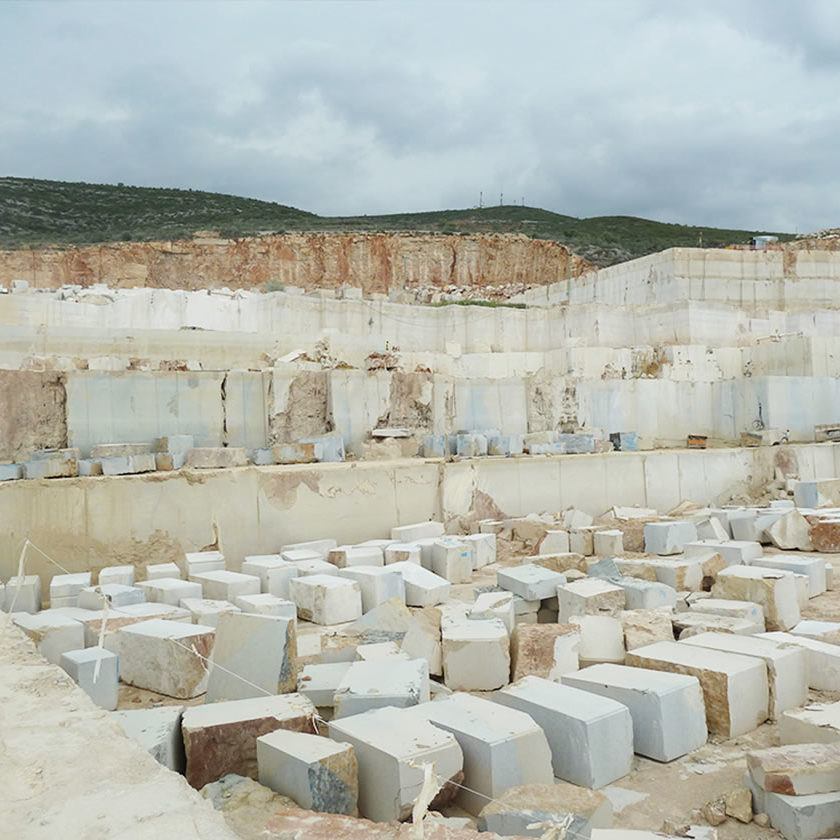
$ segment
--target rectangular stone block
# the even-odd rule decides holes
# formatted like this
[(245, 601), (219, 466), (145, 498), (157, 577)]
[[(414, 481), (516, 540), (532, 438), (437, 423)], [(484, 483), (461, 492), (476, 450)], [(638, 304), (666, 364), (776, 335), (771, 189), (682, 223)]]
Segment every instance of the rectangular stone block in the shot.
[(557, 587), (566, 583), (566, 579), (563, 574), (531, 564), (522, 565), (498, 570), (496, 574), (498, 585), (526, 600), (540, 600), (556, 596)]
[(401, 708), (428, 702), (430, 698), (428, 663), (424, 659), (408, 660), (392, 658), (382, 661), (360, 661), (351, 663), (338, 686), (333, 701), (335, 719), (347, 717), (387, 706)]
[(715, 632), (748, 636), (765, 631), (763, 625), (749, 619), (704, 613), (701, 609), (674, 613), (672, 619), (675, 636), (682, 641), (700, 633)]
[(214, 571), (220, 571), (225, 569), (225, 559), (222, 553), (218, 551), (203, 551), (201, 552), (193, 552), (185, 554), (185, 562), (187, 577), (190, 578), (194, 575)]
[(78, 472), (79, 449), (65, 450), (42, 458), (35, 458), (36, 453), (33, 453), (33, 460), (28, 461), (23, 464), (24, 477), (28, 479), (72, 477), (76, 477)]
[(23, 577), (13, 576), (6, 583), (3, 594), (3, 612), (26, 612), (32, 614), (38, 613), (41, 609), (41, 584), (40, 577), (36, 575), (24, 575)]
[(589, 788), (597, 789), (617, 780), (630, 772), (633, 764), (633, 722), (627, 707), (613, 700), (533, 676), (528, 676), (494, 693), (492, 700), (527, 713), (544, 731), (551, 751), (554, 775), (563, 780)]
[(401, 643), (401, 650), (410, 658), (414, 659), (421, 658), (427, 661), (430, 675), (443, 676), (442, 664), (441, 612), (434, 607), (427, 607), (420, 610), (416, 610)]
[(472, 620), (495, 619), (501, 620), (509, 634), (513, 632), (515, 625), (515, 614), (513, 602), (514, 594), (507, 592), (487, 592), (477, 596), (475, 601), (469, 611), (468, 616)]
[(699, 682), (694, 676), (646, 670), (615, 664), (599, 664), (562, 677), (563, 684), (615, 700), (628, 708), (633, 722), (633, 744), (636, 753), (658, 761), (669, 762), (706, 744), (707, 735), (704, 700)]
[(808, 686), (807, 659), (804, 650), (783, 646), (769, 639), (752, 636), (734, 636), (730, 634), (713, 632), (700, 634), (684, 640), (684, 643), (716, 650), (759, 658), (765, 663), (767, 670), (769, 693), (769, 711), (771, 720), (778, 720), (784, 711), (800, 706), (807, 702)]
[(799, 508), (819, 508), (840, 505), (840, 478), (829, 478), (795, 482), (793, 490), (795, 505)]
[(393, 527), (390, 533), (391, 539), (403, 543), (413, 543), (420, 539), (435, 538), (441, 537), (445, 535), (445, 529), (442, 523), (434, 521), (428, 521), (419, 523)]
[(624, 630), (620, 620), (614, 617), (588, 615), (590, 616), (575, 616), (570, 619), (570, 624), (579, 628), (580, 633), (579, 654), (580, 667), (606, 662), (613, 663), (623, 663), (625, 659)]
[(570, 538), (568, 530), (546, 530), (542, 537), (537, 542), (534, 553), (538, 555), (543, 554), (561, 554), (570, 552)]
[[(85, 691), (96, 705), (111, 712), (117, 708), (119, 675), (118, 658), (115, 653), (96, 647), (66, 651), (62, 653), (58, 664), (81, 689)], [(99, 670), (95, 675), (97, 663), (99, 661)]]
[(266, 570), (265, 575), (267, 579), (267, 593), (283, 599), (290, 599), (290, 582), (292, 579), (300, 576), (300, 570), (295, 564), (284, 561), (284, 565), (272, 567)]
[[(594, 534), (597, 530), (591, 526), (585, 526), (583, 527), (573, 527), (570, 531), (570, 552), (588, 556), (594, 555)], [(623, 539), (622, 541), (622, 552), (615, 552), (619, 554), (623, 552)]]
[(443, 672), (445, 685), (452, 690), (477, 691), (489, 691), (507, 684), (510, 672), (510, 656), (508, 631), (499, 619), (488, 619), (477, 621), (461, 618), (444, 618), (441, 623)]
[(299, 439), (297, 443), (303, 446), (310, 444), (314, 445), (316, 458), (320, 462), (341, 462), (345, 460), (345, 451), (344, 442), (342, 436), (338, 434), (328, 434)]
[(306, 560), (290, 560), (290, 564), (296, 566), (299, 578), (316, 575), (323, 576), (339, 576), (339, 569), (334, 565), (324, 560), (316, 559), (310, 559)]
[(19, 464), (0, 464), (0, 481), (16, 480), (23, 477), (23, 466)]
[(765, 638), (786, 646), (800, 647), (806, 651), (807, 675), (809, 687), (817, 690), (840, 691), (840, 646), (814, 639), (789, 633), (777, 632), (759, 634), (761, 638)]
[(764, 628), (765, 624), (763, 607), (753, 602), (708, 597), (688, 604), (689, 612), (697, 612), (734, 618), (748, 619), (755, 624)]
[(292, 544), (288, 544), (281, 547), (281, 555), (294, 551), (307, 551), (312, 553), (319, 559), (325, 560), (331, 550), (337, 548), (337, 541), (334, 539), (326, 539), (312, 540)]
[(496, 539), (496, 535), (491, 533), (487, 534), (478, 533), (464, 536), (459, 538), (473, 549), (472, 558), (473, 570), (477, 570), (496, 562), (497, 550)]
[(727, 541), (713, 540), (700, 540), (695, 542), (687, 543), (684, 547), (685, 558), (689, 558), (707, 553), (710, 549), (722, 555), (727, 566), (748, 564), (753, 560), (763, 556), (763, 550), (761, 544), (755, 541), (731, 540)]
[(405, 603), (405, 583), (401, 572), (392, 568), (375, 566), (355, 566), (349, 568), (339, 569), (339, 576), (357, 582), (360, 589), (362, 605), (362, 611), (366, 613), (394, 597)]
[(84, 648), (84, 629), (78, 621), (64, 616), (47, 613), (31, 614), (24, 612), (17, 612), (12, 614), (13, 623), (18, 627), (33, 641), (39, 652), (49, 663), (59, 665), (63, 653)]
[(135, 573), (134, 566), (130, 565), (120, 565), (118, 566), (103, 567), (99, 572), (98, 579), (99, 585), (112, 584), (119, 584), (127, 586), (133, 586), (135, 581)]
[(449, 599), (451, 588), (450, 582), (428, 570), (409, 562), (392, 563), (388, 568), (399, 570), (404, 580), (405, 588), (405, 602), (408, 606), (421, 607), (432, 607)]
[(173, 606), (179, 606), (182, 600), (189, 599), (203, 599), (201, 583), (182, 580), (178, 578), (161, 578), (148, 581), (137, 582), (137, 587), (143, 591), (148, 602), (167, 604)]
[(105, 623), (105, 636), (124, 627), (154, 619), (163, 619), (190, 624), (191, 620), (190, 612), (185, 609), (165, 604), (151, 603), (140, 603), (120, 607), (119, 611), (109, 610), (106, 618), (104, 610), (79, 610), (75, 608), (60, 608), (64, 610), (74, 609), (70, 616), (81, 623), (84, 629), (85, 647), (90, 647), (98, 644), (103, 622)]
[(704, 568), (700, 559), (672, 560), (664, 560), (658, 561), (650, 561), (649, 564), (654, 573), (656, 581), (669, 586), (677, 591), (701, 591), (704, 579)]
[(218, 616), (216, 628), (216, 640), (207, 685), (206, 703), (258, 697), (264, 693), (275, 694), (296, 691), (298, 672), (295, 623), (292, 619), (244, 613), (225, 613)]
[(257, 751), (257, 738), (279, 729), (310, 733), (315, 733), (314, 720), (315, 708), (308, 699), (298, 694), (256, 697), (189, 707), (184, 710), (181, 725), (186, 756), (186, 781), (197, 790), (231, 772), (254, 779), (258, 778)]
[(612, 557), (622, 555), (624, 551), (623, 532), (617, 529), (594, 531), (593, 538), (593, 553), (599, 557)]
[(348, 661), (344, 662), (321, 663), (305, 665), (302, 670), (298, 679), (298, 692), (309, 699), (318, 708), (329, 708), (333, 706), (335, 694), (345, 675), (353, 663)]
[(188, 450), (186, 454), (185, 465), (193, 469), (216, 469), (246, 466), (248, 462), (247, 453), (244, 447), (197, 447)]
[(678, 642), (659, 642), (628, 652), (625, 664), (636, 667), (695, 676), (703, 689), (708, 730), (713, 733), (730, 739), (755, 729), (767, 719), (769, 710), (769, 692), (766, 666), (763, 662), (751, 657), (711, 650)]
[(431, 571), (452, 583), (469, 583), (472, 577), (473, 563), (473, 550), (462, 541), (454, 538), (443, 537), (436, 540), (432, 547), (432, 558)]
[(676, 590), (672, 587), (660, 582), (653, 582), (624, 576), (611, 581), (625, 590), (625, 602), (627, 610), (653, 609), (663, 607), (673, 607), (676, 602)]
[(698, 539), (697, 527), (694, 522), (686, 520), (679, 521), (651, 522), (644, 525), (645, 552), (650, 554), (669, 555), (682, 553), (685, 545)]
[(362, 614), (361, 588), (357, 582), (342, 577), (316, 574), (291, 579), (289, 583), (290, 597), (297, 604), (298, 617), (316, 624), (329, 625), (357, 620)]
[(181, 705), (167, 705), (154, 708), (115, 711), (109, 716), (123, 731), (125, 735), (143, 746), (160, 764), (177, 773), (183, 773), (185, 768), (185, 758), (183, 740), (181, 729), (181, 717), (185, 707)]
[(90, 586), (91, 580), (90, 572), (55, 575), (51, 580), (49, 585), (50, 605), (54, 607), (61, 606), (78, 606), (78, 596), (83, 589)]
[(569, 624), (524, 624), (516, 625), (511, 635), (511, 681), (516, 681), (527, 675), (532, 675), (559, 682), (562, 675), (578, 670), (581, 633), (579, 627)]
[(205, 692), (207, 685), (207, 668), (205, 664), (213, 649), (214, 637), (213, 628), (160, 619), (153, 619), (120, 628), (105, 637), (105, 647), (119, 656), (120, 678), (125, 683), (180, 699), (193, 698)]
[(244, 557), (241, 569), (242, 574), (254, 576), (259, 578), (261, 587), (260, 591), (267, 594), (269, 583), (269, 570), (276, 568), (282, 568), (288, 565), (286, 561), (282, 558), (280, 554), (272, 554), (270, 555), (251, 555)]
[(798, 796), (792, 796), (764, 791), (754, 783), (748, 773), (745, 778), (745, 782), (752, 792), (754, 810), (768, 814), (770, 825), (788, 840), (814, 840), (834, 835), (840, 825), (840, 793), (826, 793)]
[(419, 545), (415, 543), (401, 543), (397, 542), (390, 545), (384, 549), (384, 561), (385, 565), (401, 562), (409, 562), (420, 566), (421, 560), (421, 549)]
[(780, 554), (754, 559), (750, 565), (757, 567), (776, 569), (804, 575), (808, 578), (808, 593), (810, 599), (826, 591), (826, 565), (824, 559), (815, 557), (796, 557)]
[(227, 601), (213, 600), (198, 598), (186, 598), (180, 600), (180, 606), (189, 612), (192, 623), (216, 628), (218, 618), (221, 614), (241, 612), (241, 608)]
[(413, 718), (410, 711), (385, 707), (329, 723), (329, 737), (335, 741), (350, 743), (354, 748), (358, 764), (359, 786), (359, 811), (362, 816), (375, 821), (402, 820), (409, 816), (423, 785), (423, 763), (433, 763), (439, 783), (443, 789), (431, 802), (432, 809), (439, 808), (453, 796), (452, 788), (443, 788), (447, 780), (460, 781), (463, 767), (463, 753), (453, 735), (424, 721)]
[(527, 784), (553, 784), (554, 780), (549, 747), (545, 735), (538, 725), (524, 712), (464, 693), (456, 693), (446, 699), (414, 707), (410, 713), (453, 735), (461, 748), (464, 758), (464, 788), (460, 789), (455, 802), (474, 815), (478, 815), (490, 799), (498, 798), (511, 786)]
[(192, 581), (200, 584), (203, 598), (214, 600), (225, 600), (234, 603), (238, 596), (259, 594), (261, 590), (261, 585), (259, 577), (224, 570), (197, 573), (191, 573), (190, 577)]
[(236, 605), (242, 612), (286, 618), (296, 621), (297, 616), (296, 605), (291, 601), (279, 598), (268, 593), (239, 596), (236, 600)]
[(103, 475), (113, 476), (154, 472), (157, 468), (155, 454), (147, 453), (145, 454), (103, 457), (99, 459)]
[(772, 631), (785, 631), (795, 626), (801, 619), (796, 583), (791, 573), (750, 566), (733, 566), (721, 571), (712, 590), (713, 597), (752, 601), (761, 605), (764, 610), (766, 627)]
[(182, 579), (181, 571), (176, 563), (172, 562), (157, 564), (150, 564), (145, 567), (145, 577), (146, 581), (150, 581), (164, 579), (173, 579), (178, 580)]
[(289, 444), (279, 444), (272, 447), (272, 455), (275, 463), (282, 464), (312, 463), (322, 460), (323, 450), (323, 446), (313, 442), (309, 443), (304, 443), (298, 442)]
[(840, 743), (788, 745), (747, 752), (747, 768), (754, 784), (766, 792), (797, 796), (840, 791)]
[(383, 550), (375, 546), (358, 546), (344, 545), (330, 551), (328, 557), (328, 562), (339, 568), (359, 566), (384, 566), (384, 560)]
[(77, 598), (79, 608), (91, 610), (102, 609), (106, 599), (109, 607), (117, 608), (132, 604), (144, 603), (146, 599), (145, 593), (141, 588), (112, 583), (105, 583), (95, 587), (89, 587), (82, 589)]
[(356, 816), (358, 812), (358, 769), (354, 749), (351, 744), (338, 743), (317, 735), (279, 730), (257, 737), (257, 759), (260, 783), (280, 794), (291, 798), (302, 808), (312, 811)]
[(557, 587), (558, 612), (558, 621), (562, 623), (567, 622), (572, 616), (599, 615), (615, 616), (623, 610), (625, 605), (625, 592), (623, 588), (596, 578), (583, 578), (582, 580), (571, 582)]
[(796, 744), (815, 744), (840, 743), (840, 702), (833, 703), (815, 703), (801, 709), (788, 710), (782, 714), (779, 723), (779, 736), (781, 745)]

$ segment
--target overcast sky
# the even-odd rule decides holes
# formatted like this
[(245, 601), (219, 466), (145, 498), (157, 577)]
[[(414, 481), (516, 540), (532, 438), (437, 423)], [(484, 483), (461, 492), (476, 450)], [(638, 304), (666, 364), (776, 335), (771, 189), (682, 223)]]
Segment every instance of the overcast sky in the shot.
[(577, 216), (623, 214), (694, 224), (802, 232), (840, 225), (840, 3), (835, 0), (622, 0), (426, 2), (115, 2), (0, 2), (0, 175), (205, 189), (276, 201), (324, 214), (368, 214), (475, 206), (483, 190), (485, 203), (519, 202)]

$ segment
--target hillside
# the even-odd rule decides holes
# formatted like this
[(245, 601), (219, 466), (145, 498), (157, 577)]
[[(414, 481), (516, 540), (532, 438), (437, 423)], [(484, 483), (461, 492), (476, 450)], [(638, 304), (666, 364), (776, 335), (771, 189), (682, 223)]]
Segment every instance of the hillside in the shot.
[[(534, 238), (561, 242), (583, 258), (598, 265), (609, 265), (675, 246), (721, 247), (733, 243), (744, 243), (760, 231), (732, 230), (662, 223), (628, 216), (597, 217), (582, 219), (540, 209), (515, 205), (377, 216), (324, 217), (280, 204), (201, 191), (90, 184), (9, 177), (0, 178), (0, 248), (54, 245), (84, 245), (104, 242), (166, 240), (191, 237), (196, 230), (217, 230), (226, 238), (272, 232), (355, 232), (522, 233)], [(793, 239), (793, 235), (777, 234), (783, 240)]]

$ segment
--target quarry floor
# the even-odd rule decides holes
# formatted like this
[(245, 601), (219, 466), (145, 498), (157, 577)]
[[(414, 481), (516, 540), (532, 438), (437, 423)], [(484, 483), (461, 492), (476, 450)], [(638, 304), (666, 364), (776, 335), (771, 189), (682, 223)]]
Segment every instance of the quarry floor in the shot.
[[(705, 747), (665, 765), (636, 755), (632, 773), (603, 790), (613, 803), (615, 828), (660, 830), (665, 820), (679, 826), (689, 823), (701, 824), (705, 822), (698, 812), (703, 805), (741, 786), (745, 768), (745, 751), (779, 744), (778, 729), (776, 723), (767, 723), (752, 732), (731, 740), (711, 736)], [(452, 586), (452, 597), (472, 602), (474, 586), (495, 583), (496, 568), (518, 564), (529, 553), (522, 544), (499, 540), (497, 563), (475, 572), (472, 583)], [(119, 709), (143, 708), (168, 704), (201, 705), (204, 696), (185, 701), (120, 684)], [(774, 829), (729, 820), (718, 827), (718, 840), (764, 840), (781, 836)], [(301, 621), (298, 625), (298, 647), (302, 664), (315, 661), (323, 635), (342, 626), (326, 628)], [(809, 619), (840, 620), (840, 590), (833, 590), (811, 599), (802, 616)], [(189, 814), (195, 794), (185, 783), (177, 786), (180, 776), (171, 780), (173, 808), (175, 802)], [(29, 691), (12, 697), (0, 687), (4, 700), (13, 704), (13, 710), (0, 711), (0, 717), (15, 717), (14, 706), (19, 705), (21, 714), (27, 714), (31, 698)], [(249, 831), (238, 835), (248, 840), (252, 837), (278, 838), (283, 835), (267, 830), (261, 815), (254, 824), (248, 817)], [(52, 756), (42, 755), (35, 744), (29, 772), (24, 778), (37, 779), (46, 763), (56, 761)], [(840, 700), (840, 693), (813, 691), (809, 691), (809, 702), (834, 702)], [(79, 771), (86, 774), (91, 755), (80, 753), (74, 760)], [(46, 678), (37, 690), (44, 692), (41, 699), (48, 700), (52, 687)], [(446, 816), (470, 817), (455, 806), (444, 810)], [(241, 815), (233, 824), (242, 832), (243, 821)], [(4, 770), (0, 761), (0, 785), (4, 785)], [(93, 837), (115, 836), (106, 833), (89, 835)], [(20, 780), (14, 783), (19, 787), (25, 783)], [(92, 758), (99, 760), (95, 750)], [(217, 836), (203, 833), (199, 836)]]

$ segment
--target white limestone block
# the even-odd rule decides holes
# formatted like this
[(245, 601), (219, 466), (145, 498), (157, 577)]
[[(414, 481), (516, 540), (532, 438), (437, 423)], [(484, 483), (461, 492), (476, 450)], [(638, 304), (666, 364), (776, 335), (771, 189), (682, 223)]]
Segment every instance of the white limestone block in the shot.
[(769, 692), (766, 665), (757, 658), (707, 649), (682, 642), (663, 641), (644, 646), (628, 652), (625, 663), (631, 666), (696, 676), (703, 689), (708, 730), (713, 733), (731, 738), (755, 729), (767, 719), (769, 711)]
[(591, 526), (594, 518), (589, 514), (583, 511), (574, 508), (570, 508), (563, 512), (561, 520), (564, 528), (569, 529), (578, 529)]
[(764, 632), (765, 623), (763, 606), (750, 601), (743, 601), (731, 599), (723, 599), (711, 597), (706, 597), (688, 604), (688, 611), (737, 618), (747, 619), (762, 628), (759, 632)]
[(339, 569), (333, 564), (321, 559), (310, 559), (308, 560), (301, 560), (289, 561), (298, 569), (298, 577), (312, 576), (316, 575), (321, 576), (339, 576)]
[(80, 591), (78, 598), (78, 607), (83, 609), (94, 610), (102, 609), (105, 599), (111, 607), (117, 608), (131, 604), (144, 603), (146, 599), (146, 595), (142, 588), (114, 583), (105, 583), (95, 587), (88, 587)]
[(711, 632), (720, 632), (741, 635), (751, 635), (765, 631), (764, 625), (753, 621), (750, 619), (705, 613), (701, 610), (693, 610), (673, 613), (672, 619), (675, 636), (680, 640), (684, 640), (700, 633)]
[(449, 733), (413, 717), (410, 711), (387, 707), (329, 722), (329, 735), (334, 741), (352, 743), (357, 757), (359, 780), (359, 809), (361, 816), (375, 821), (402, 820), (409, 816), (423, 785), (423, 763), (433, 763), (440, 786), (462, 772), (463, 753), (455, 738)]
[(469, 611), (468, 617), (475, 620), (486, 619), (497, 619), (502, 621), (509, 634), (513, 632), (515, 624), (514, 595), (509, 592), (488, 592), (479, 594)]
[(676, 591), (700, 591), (704, 576), (703, 565), (700, 559), (684, 559), (664, 560), (658, 561), (643, 561), (652, 568), (658, 582), (668, 585)]
[(361, 661), (352, 663), (337, 687), (333, 702), (334, 719), (360, 714), (367, 711), (388, 706), (402, 708), (428, 702), (430, 698), (428, 663), (424, 660), (402, 660), (393, 658), (381, 661)]
[(704, 554), (711, 550), (721, 554), (727, 566), (748, 564), (753, 560), (763, 557), (763, 550), (760, 543), (755, 541), (731, 540), (727, 541), (713, 540), (700, 540), (695, 542), (687, 543), (684, 547), (684, 554), (687, 559)]
[(450, 619), (444, 618), (441, 623), (443, 672), (445, 685), (452, 690), (487, 691), (501, 687), (508, 682), (510, 671), (510, 656), (508, 630), (499, 619), (487, 619), (480, 621), (458, 618)]
[(782, 632), (759, 633), (759, 638), (766, 638), (781, 644), (795, 646), (805, 649), (807, 666), (808, 682), (809, 687), (817, 690), (840, 691), (840, 646), (803, 636)]
[(357, 816), (358, 772), (353, 746), (310, 734), (279, 729), (256, 738), (259, 783), (280, 794), (290, 797), (302, 808), (312, 811)]
[(705, 744), (707, 735), (704, 700), (700, 685), (695, 676), (646, 670), (617, 664), (599, 664), (562, 676), (562, 684), (613, 699), (629, 708), (633, 723), (633, 742), (635, 753), (663, 762), (671, 761)]
[(185, 768), (185, 758), (181, 722), (184, 705), (165, 705), (154, 708), (125, 710), (112, 712), (110, 717), (124, 732), (126, 736), (143, 746), (160, 764), (177, 773), (183, 773)]
[(261, 593), (250, 595), (244, 595), (236, 598), (235, 604), (242, 612), (286, 618), (296, 621), (297, 616), (296, 605), (291, 601), (279, 598), (268, 593)]
[(21, 577), (14, 576), (7, 581), (4, 588), (2, 608), (4, 612), (25, 612), (36, 615), (41, 609), (41, 581), (39, 575), (25, 575)]
[(580, 628), (580, 640), (578, 648), (578, 656), (581, 667), (601, 663), (623, 663), (625, 659), (624, 629), (620, 620), (616, 617), (587, 615), (570, 617), (569, 623)]
[(527, 676), (493, 694), (492, 700), (527, 713), (544, 730), (551, 752), (554, 775), (563, 780), (589, 788), (598, 789), (630, 773), (633, 763), (633, 723), (628, 707), (614, 700), (534, 676)]
[(422, 658), (428, 662), (430, 675), (442, 676), (443, 672), (442, 663), (441, 612), (433, 606), (419, 611), (416, 611), (401, 643), (401, 651), (411, 658)]
[(120, 584), (128, 586), (132, 586), (135, 581), (135, 568), (131, 565), (120, 565), (116, 566), (104, 567), (99, 571), (98, 580), (99, 585), (112, 584)]
[(421, 547), (416, 543), (402, 543), (398, 542), (390, 544), (384, 551), (384, 561), (385, 565), (401, 562), (409, 562), (418, 565), (421, 563)]
[(317, 708), (332, 707), (337, 689), (353, 662), (342, 662), (311, 664), (304, 666), (298, 679), (297, 691), (309, 699)]
[(477, 570), (496, 562), (497, 554), (497, 548), (496, 535), (491, 533), (489, 534), (478, 533), (460, 537), (460, 539), (472, 547), (473, 551), (473, 570)]
[(747, 752), (747, 765), (749, 774), (755, 784), (764, 791), (800, 796), (818, 793), (828, 793), (840, 791), (840, 743), (822, 744), (790, 744)]
[(729, 515), (729, 521), (732, 534), (734, 539), (740, 541), (760, 541), (762, 529), (757, 526), (758, 511), (754, 509), (746, 509), (742, 510), (734, 511)]
[(796, 583), (792, 573), (750, 566), (732, 566), (720, 571), (712, 590), (713, 597), (749, 600), (759, 604), (764, 608), (766, 627), (773, 631), (784, 631), (794, 627), (801, 619)]
[(328, 561), (340, 569), (349, 567), (362, 566), (372, 567), (384, 565), (384, 554), (381, 548), (374, 546), (362, 546), (344, 545), (331, 550), (328, 556)]
[(672, 587), (664, 583), (649, 581), (626, 576), (622, 576), (612, 582), (624, 589), (626, 610), (651, 609), (663, 607), (674, 607), (677, 599), (676, 590)]
[(811, 551), (813, 547), (810, 535), (810, 522), (797, 510), (793, 509), (785, 512), (766, 530), (766, 534), (772, 544), (784, 551), (794, 550)]
[(157, 564), (152, 564), (145, 567), (146, 581), (150, 581), (162, 579), (181, 579), (181, 571), (175, 562), (171, 562)]
[(765, 663), (767, 670), (769, 694), (769, 715), (772, 720), (778, 720), (784, 711), (800, 706), (807, 702), (808, 688), (808, 671), (805, 650), (784, 646), (772, 640), (755, 636), (738, 636), (727, 633), (710, 632), (696, 635), (681, 641), (683, 643), (721, 651), (759, 658)]
[(809, 599), (821, 594), (827, 590), (826, 577), (826, 564), (824, 558), (812, 557), (797, 557), (781, 554), (771, 555), (751, 561), (752, 566), (788, 571), (795, 574), (805, 575), (808, 579), (808, 593)]
[(469, 583), (472, 577), (473, 563), (473, 549), (461, 540), (449, 537), (444, 537), (435, 541), (432, 547), (432, 560), (431, 571), (452, 583)]
[[(62, 652), (58, 663), (77, 685), (85, 691), (96, 705), (105, 710), (112, 711), (116, 709), (118, 704), (118, 693), (119, 671), (117, 655), (110, 651), (95, 647)], [(96, 672), (97, 662), (99, 662), (98, 674)]]
[(593, 553), (599, 557), (610, 557), (619, 556), (624, 553), (623, 536), (623, 531), (616, 529), (595, 531), (593, 535)]
[(285, 545), (281, 547), (281, 554), (286, 556), (289, 552), (304, 551), (309, 552), (314, 554), (321, 559), (326, 559), (329, 553), (329, 551), (337, 547), (337, 541), (334, 539), (321, 539)]
[(213, 571), (220, 571), (225, 569), (226, 564), (224, 556), (220, 551), (207, 551), (188, 553), (185, 554), (185, 562), (187, 577), (191, 579), (194, 574), (201, 574)]
[(261, 590), (261, 585), (259, 577), (224, 570), (196, 573), (191, 574), (191, 580), (201, 584), (202, 592), (202, 597), (211, 600), (225, 600), (234, 603), (239, 596), (259, 594)]
[(442, 523), (434, 521), (429, 521), (409, 525), (397, 526), (391, 529), (391, 538), (396, 541), (403, 543), (413, 543), (420, 539), (437, 538), (442, 537), (445, 533), (445, 529)]
[(840, 702), (833, 703), (813, 703), (801, 709), (789, 710), (783, 713), (779, 722), (779, 736), (781, 744), (813, 744), (840, 743)]
[(214, 628), (161, 619), (153, 619), (121, 628), (105, 637), (105, 647), (119, 656), (120, 678), (125, 683), (180, 699), (186, 699), (203, 694), (207, 686), (207, 670), (205, 662), (212, 652), (214, 640)]
[(537, 544), (535, 554), (544, 555), (570, 552), (570, 536), (568, 530), (547, 530)]
[[(570, 552), (586, 556), (594, 555), (594, 535), (597, 529), (593, 526), (588, 527), (572, 528), (570, 531)], [(619, 554), (623, 553), (623, 537), (622, 539), (622, 552), (615, 552)]]
[(180, 600), (180, 606), (189, 612), (192, 623), (216, 628), (218, 618), (221, 614), (242, 612), (240, 608), (227, 601), (196, 598), (185, 598)]
[(296, 691), (298, 672), (295, 623), (293, 619), (245, 613), (224, 613), (219, 616), (216, 627), (216, 640), (209, 672), (205, 703), (249, 698)]
[(263, 593), (269, 593), (269, 572), (271, 569), (288, 567), (288, 563), (282, 558), (280, 554), (272, 554), (268, 555), (251, 555), (244, 557), (241, 569), (241, 573), (258, 577), (260, 580), (261, 587), (260, 591)]
[(294, 563), (288, 563), (284, 561), (284, 565), (271, 567), (265, 571), (265, 577), (267, 581), (265, 591), (269, 594), (285, 599), (290, 599), (290, 581), (294, 578), (300, 576), (300, 570)]
[(362, 614), (361, 590), (357, 582), (337, 575), (313, 575), (294, 578), (289, 582), (291, 599), (296, 603), (299, 618), (318, 624), (325, 625), (337, 624), (358, 619)]
[(405, 603), (405, 583), (401, 572), (390, 567), (378, 566), (353, 566), (346, 568), (341, 568), (339, 576), (358, 583), (361, 595), (362, 611), (366, 613), (392, 598), (396, 598)]
[(372, 539), (363, 541), (356, 544), (357, 547), (375, 547), (380, 549), (383, 553), (390, 546), (396, 543), (396, 541), (389, 538), (387, 539)]
[(18, 612), (12, 613), (12, 621), (18, 627), (34, 642), (40, 654), (51, 664), (58, 665), (63, 653), (84, 648), (84, 629), (81, 623), (72, 618), (47, 611), (37, 614)]
[(523, 565), (500, 569), (496, 573), (498, 585), (528, 601), (540, 600), (556, 596), (556, 587), (566, 583), (566, 579), (563, 574), (532, 564)]
[(361, 644), (355, 649), (356, 661), (378, 662), (384, 659), (392, 659), (396, 657), (401, 660), (407, 661), (411, 659), (400, 647), (395, 641), (386, 641), (375, 643)]
[(186, 581), (176, 578), (162, 578), (138, 582), (137, 586), (145, 593), (146, 600), (151, 603), (161, 603), (179, 607), (181, 601), (185, 599), (202, 599), (202, 586), (199, 582)]
[(445, 602), (450, 596), (451, 586), (450, 582), (421, 566), (408, 562), (391, 563), (389, 568), (399, 570), (404, 579), (405, 589), (405, 601), (408, 606), (423, 607), (433, 606)]
[(645, 524), (644, 529), (645, 551), (650, 554), (669, 555), (682, 553), (684, 545), (698, 540), (697, 528), (694, 522), (686, 520), (654, 522)]
[(798, 796), (767, 792), (761, 789), (747, 773), (744, 784), (752, 791), (754, 811), (767, 814), (772, 827), (788, 840), (813, 840), (835, 835), (840, 824), (840, 792), (824, 793)]
[(696, 520), (697, 540), (727, 540), (731, 539), (731, 532), (728, 525), (728, 519), (726, 519), (727, 524), (725, 526), (720, 517), (712, 515)]
[(557, 586), (558, 620), (561, 623), (567, 622), (572, 616), (599, 615), (615, 616), (623, 610), (625, 605), (625, 593), (623, 588), (597, 578), (585, 578)]
[(91, 582), (91, 572), (56, 575), (52, 578), (49, 585), (50, 603), (51, 607), (66, 606), (78, 606), (78, 597), (82, 589), (89, 587)]
[(507, 708), (489, 700), (458, 692), (444, 699), (412, 708), (409, 714), (423, 719), (453, 735), (462, 749), (464, 760), (464, 787), (458, 793), (457, 804), (476, 816), (490, 799), (499, 797), (511, 786), (527, 784), (553, 784), (554, 780), (549, 746), (544, 733), (528, 714), (513, 708)]

